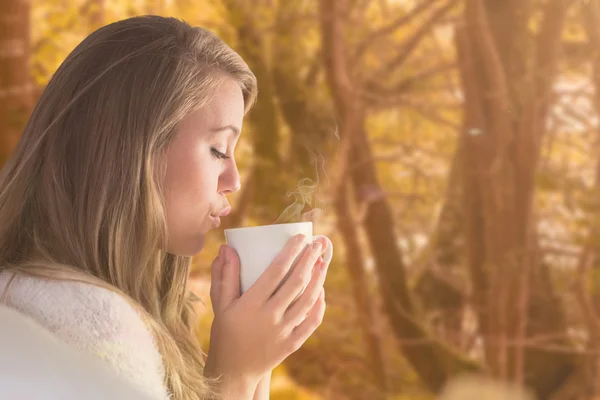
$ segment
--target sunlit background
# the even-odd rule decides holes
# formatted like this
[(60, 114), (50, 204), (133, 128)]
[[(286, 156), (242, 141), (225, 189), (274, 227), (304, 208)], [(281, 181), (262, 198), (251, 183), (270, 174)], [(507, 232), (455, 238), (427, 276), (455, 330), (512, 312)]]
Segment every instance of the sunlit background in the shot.
[[(327, 311), (324, 323), (306, 345), (274, 372), (272, 399), (469, 399), (518, 399), (520, 386), (539, 399), (572, 400), (599, 398), (600, 394), (600, 109), (600, 0), (1, 0), (0, 7), (0, 164), (7, 159), (43, 87), (68, 53), (90, 32), (113, 21), (141, 14), (174, 16), (216, 32), (247, 61), (259, 80), (259, 101), (247, 117), (237, 156), (244, 186), (231, 200), (235, 210), (218, 232), (213, 232), (204, 251), (195, 258), (191, 284), (204, 303), (197, 307), (203, 318), (197, 332), (206, 350), (212, 314), (208, 292), (210, 263), (223, 239), (223, 228), (274, 223), (291, 204), (295, 207), (287, 220), (295, 220), (308, 211), (317, 233), (331, 236), (336, 250), (326, 284)], [(477, 380), (455, 380), (463, 374), (478, 374)], [(493, 382), (511, 382), (513, 387), (502, 387)]]

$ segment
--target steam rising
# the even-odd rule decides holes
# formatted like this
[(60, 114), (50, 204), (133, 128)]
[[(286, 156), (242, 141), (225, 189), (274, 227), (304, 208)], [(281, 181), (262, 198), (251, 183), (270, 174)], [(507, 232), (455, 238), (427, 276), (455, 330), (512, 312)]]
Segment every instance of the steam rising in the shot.
[[(320, 182), (319, 171), (319, 166), (323, 171), (323, 175), (327, 178), (324, 167), (325, 161), (321, 153), (317, 155), (311, 152), (316, 173), (316, 179), (304, 178), (298, 182), (295, 189), (286, 193), (288, 197), (294, 197), (294, 203), (285, 208), (275, 223), (277, 224), (304, 221), (314, 221), (321, 215), (322, 211), (317, 205), (317, 198), (316, 194), (317, 188)], [(312, 209), (303, 213), (304, 208), (308, 205)]]

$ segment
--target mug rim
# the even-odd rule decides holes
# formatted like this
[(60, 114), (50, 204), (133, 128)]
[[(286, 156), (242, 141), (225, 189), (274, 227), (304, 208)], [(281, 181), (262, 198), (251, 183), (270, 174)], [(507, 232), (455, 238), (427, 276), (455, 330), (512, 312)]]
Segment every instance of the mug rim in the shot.
[(249, 230), (264, 229), (271, 228), (277, 226), (286, 226), (301, 225), (308, 224), (312, 226), (312, 221), (303, 221), (301, 222), (286, 223), (278, 224), (273, 224), (265, 225), (253, 226), (245, 227), (233, 228), (225, 229), (223, 233), (234, 232)]

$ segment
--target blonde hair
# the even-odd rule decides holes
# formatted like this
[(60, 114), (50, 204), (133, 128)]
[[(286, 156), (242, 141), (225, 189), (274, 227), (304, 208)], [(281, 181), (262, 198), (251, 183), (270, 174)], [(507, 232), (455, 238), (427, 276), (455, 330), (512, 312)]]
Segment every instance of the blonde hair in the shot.
[(256, 79), (240, 56), (214, 34), (173, 18), (142, 16), (119, 21), (103, 27), (88, 36), (68, 56), (53, 76), (42, 94), (12, 155), (0, 173), (0, 271), (15, 271), (48, 278), (75, 280), (102, 286), (122, 294), (141, 311), (155, 337), (165, 364), (165, 383), (175, 399), (197, 399), (211, 397), (211, 384), (203, 376), (203, 355), (194, 332), (197, 321), (192, 302), (194, 297), (186, 288), (191, 258), (167, 253), (161, 249), (166, 237), (165, 212), (160, 178), (165, 170), (164, 154), (183, 117), (203, 106), (223, 79), (234, 79), (242, 89), (246, 111), (252, 106), (257, 92)]

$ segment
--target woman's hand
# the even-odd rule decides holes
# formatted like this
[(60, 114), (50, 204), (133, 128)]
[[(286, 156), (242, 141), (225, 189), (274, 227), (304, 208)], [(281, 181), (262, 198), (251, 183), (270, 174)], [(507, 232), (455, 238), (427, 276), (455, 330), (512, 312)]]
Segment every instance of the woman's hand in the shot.
[(324, 253), (324, 241), (318, 240), (308, 247), (294, 266), (292, 272), (278, 290), (280, 284), (305, 246), (307, 237), (300, 235), (294, 236), (256, 282), (247, 292), (240, 296), (240, 264), (236, 251), (226, 246), (222, 246), (212, 266), (211, 295), (215, 317), (211, 330), (210, 348), (204, 374), (212, 378), (222, 376), (225, 387), (244, 387), (257, 384), (264, 375), (268, 373), (302, 345), (321, 323), (325, 312), (324, 291), (323, 287), (327, 267), (320, 256)]

